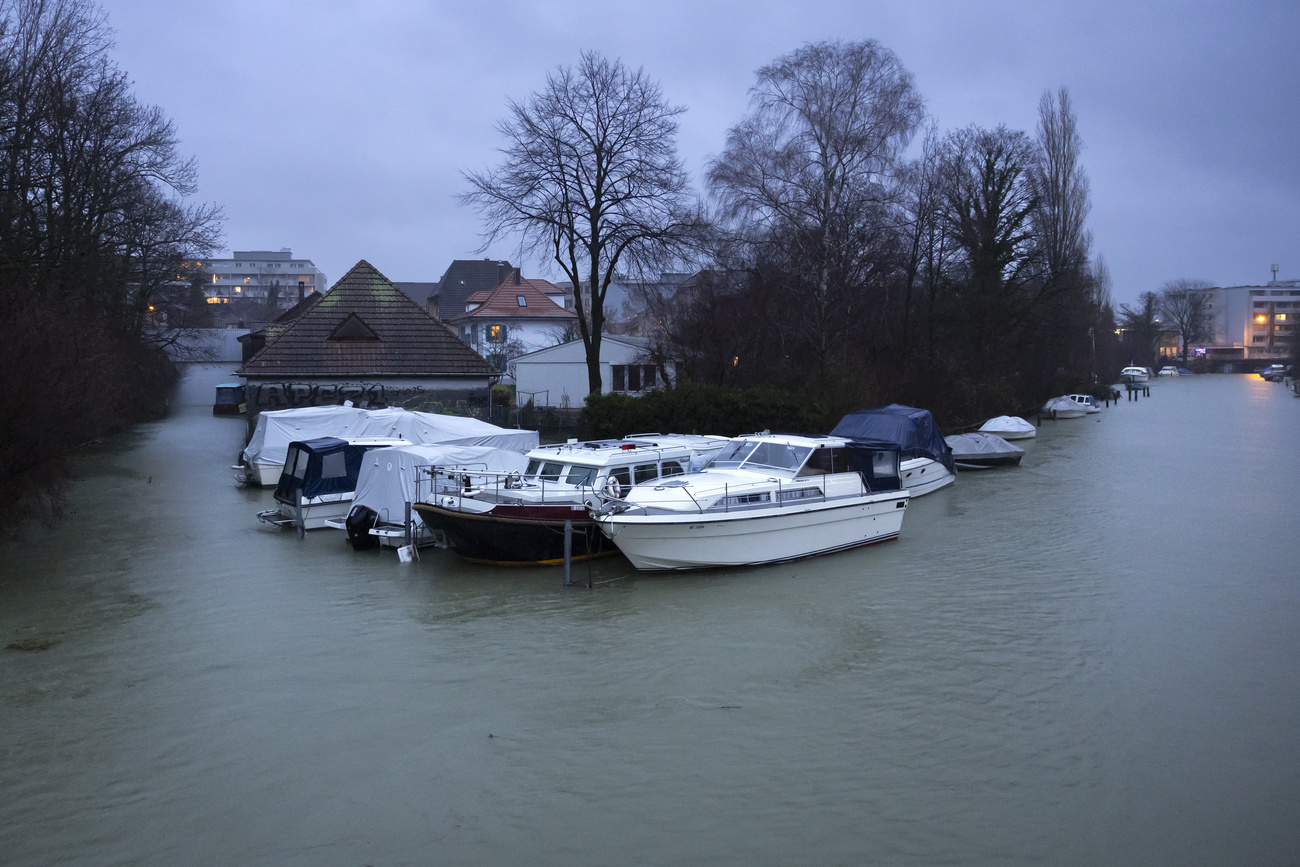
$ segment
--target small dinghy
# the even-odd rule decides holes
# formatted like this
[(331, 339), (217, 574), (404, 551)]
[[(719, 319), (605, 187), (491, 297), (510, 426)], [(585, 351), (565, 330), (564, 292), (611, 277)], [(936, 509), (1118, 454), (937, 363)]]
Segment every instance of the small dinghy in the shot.
[(945, 441), (951, 449), (955, 463), (961, 468), (980, 469), (1007, 466), (1017, 466), (1024, 454), (1024, 450), (1008, 442), (1000, 436), (978, 432), (946, 436)]
[(1020, 417), (1006, 416), (1000, 416), (987, 421), (980, 427), (978, 432), (996, 435), (1006, 440), (1028, 439), (1036, 436), (1037, 430), (1033, 424)]

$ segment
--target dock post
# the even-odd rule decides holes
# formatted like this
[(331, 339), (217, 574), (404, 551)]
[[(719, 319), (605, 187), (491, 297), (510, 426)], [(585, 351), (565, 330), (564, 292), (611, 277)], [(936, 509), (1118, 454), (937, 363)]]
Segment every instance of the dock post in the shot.
[(564, 582), (565, 586), (571, 586), (572, 529), (572, 520), (566, 519), (564, 523)]
[(298, 540), (305, 539), (305, 526), (302, 511), (302, 498), (300, 493), (297, 497), (295, 509), (295, 520)]
[(410, 502), (406, 502), (404, 511), (405, 525), (405, 542), (408, 546), (413, 544), (412, 505)]

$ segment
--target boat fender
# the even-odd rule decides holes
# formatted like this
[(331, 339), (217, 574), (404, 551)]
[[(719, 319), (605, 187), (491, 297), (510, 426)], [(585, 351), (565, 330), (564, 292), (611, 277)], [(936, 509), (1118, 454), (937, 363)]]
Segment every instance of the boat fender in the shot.
[(621, 498), (621, 486), (617, 478), (611, 475), (607, 478), (605, 486), (605, 493), (609, 496), (616, 499)]

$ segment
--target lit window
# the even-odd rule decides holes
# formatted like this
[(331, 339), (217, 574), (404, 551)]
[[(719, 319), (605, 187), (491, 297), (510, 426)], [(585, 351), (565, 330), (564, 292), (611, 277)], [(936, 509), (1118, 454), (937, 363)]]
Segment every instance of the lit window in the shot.
[(498, 324), (489, 325), (488, 336), (488, 341), (494, 343), (500, 343), (504, 341), (505, 335), (505, 326)]

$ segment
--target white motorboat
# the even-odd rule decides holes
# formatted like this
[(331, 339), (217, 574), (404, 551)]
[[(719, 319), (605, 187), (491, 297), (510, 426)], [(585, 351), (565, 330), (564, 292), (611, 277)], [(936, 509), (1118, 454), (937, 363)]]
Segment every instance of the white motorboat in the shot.
[(1016, 440), (1032, 438), (1037, 435), (1037, 428), (1031, 423), (1020, 417), (1001, 416), (987, 420), (978, 430), (978, 432), (996, 435), (1006, 440)]
[(1173, 366), (1164, 366), (1158, 371), (1157, 376), (1160, 377), (1175, 377), (1179, 375), (1178, 367)]
[(899, 452), (902, 485), (914, 496), (928, 494), (953, 482), (956, 476), (952, 455), (929, 411), (897, 404), (892, 404), (882, 408), (858, 410), (843, 417), (831, 432), (832, 436), (842, 437), (879, 448), (892, 448)]
[(897, 449), (876, 448), (839, 437), (757, 434), (734, 439), (702, 471), (636, 485), (619, 498), (593, 497), (589, 503), (595, 523), (638, 569), (646, 571), (681, 570), (776, 563), (839, 551), (896, 538), (911, 494), (902, 486)]
[(325, 527), (330, 519), (344, 518), (349, 511), (355, 490), (363, 455), (371, 449), (410, 444), (400, 439), (373, 437), (323, 437), (309, 440), (290, 442), (284, 467), (274, 493), (276, 508), (257, 512), (259, 520), (281, 527), (298, 527), (305, 531)]
[(976, 432), (949, 436), (944, 439), (952, 450), (955, 462), (960, 468), (981, 469), (1009, 466), (1018, 466), (1024, 454), (1024, 450), (1008, 442), (1003, 438), (993, 434)]
[(588, 516), (588, 505), (595, 491), (616, 498), (640, 483), (656, 483), (695, 471), (729, 442), (728, 437), (649, 433), (629, 436), (618, 440), (578, 441), (538, 447), (527, 454), (528, 465), (521, 473), (467, 473), (442, 467), (433, 468), (430, 479), (437, 485), (450, 478), (455, 481), (452, 490), (419, 497), (412, 507), (428, 531), (443, 534), (460, 557), (473, 561), (502, 565), (550, 565), (564, 562), (565, 538), (569, 538), (571, 560), (583, 560), (617, 552)]
[(1085, 414), (1092, 414), (1100, 412), (1102, 408), (1094, 396), (1086, 394), (1070, 394), (1065, 396), (1080, 406), (1084, 410)]
[(1042, 410), (1044, 415), (1056, 419), (1070, 419), (1083, 417), (1086, 413), (1085, 407), (1072, 400), (1070, 396), (1059, 396), (1046, 402)]
[(1120, 378), (1121, 382), (1132, 384), (1140, 384), (1148, 382), (1150, 376), (1150, 372), (1148, 368), (1131, 365), (1121, 370)]

